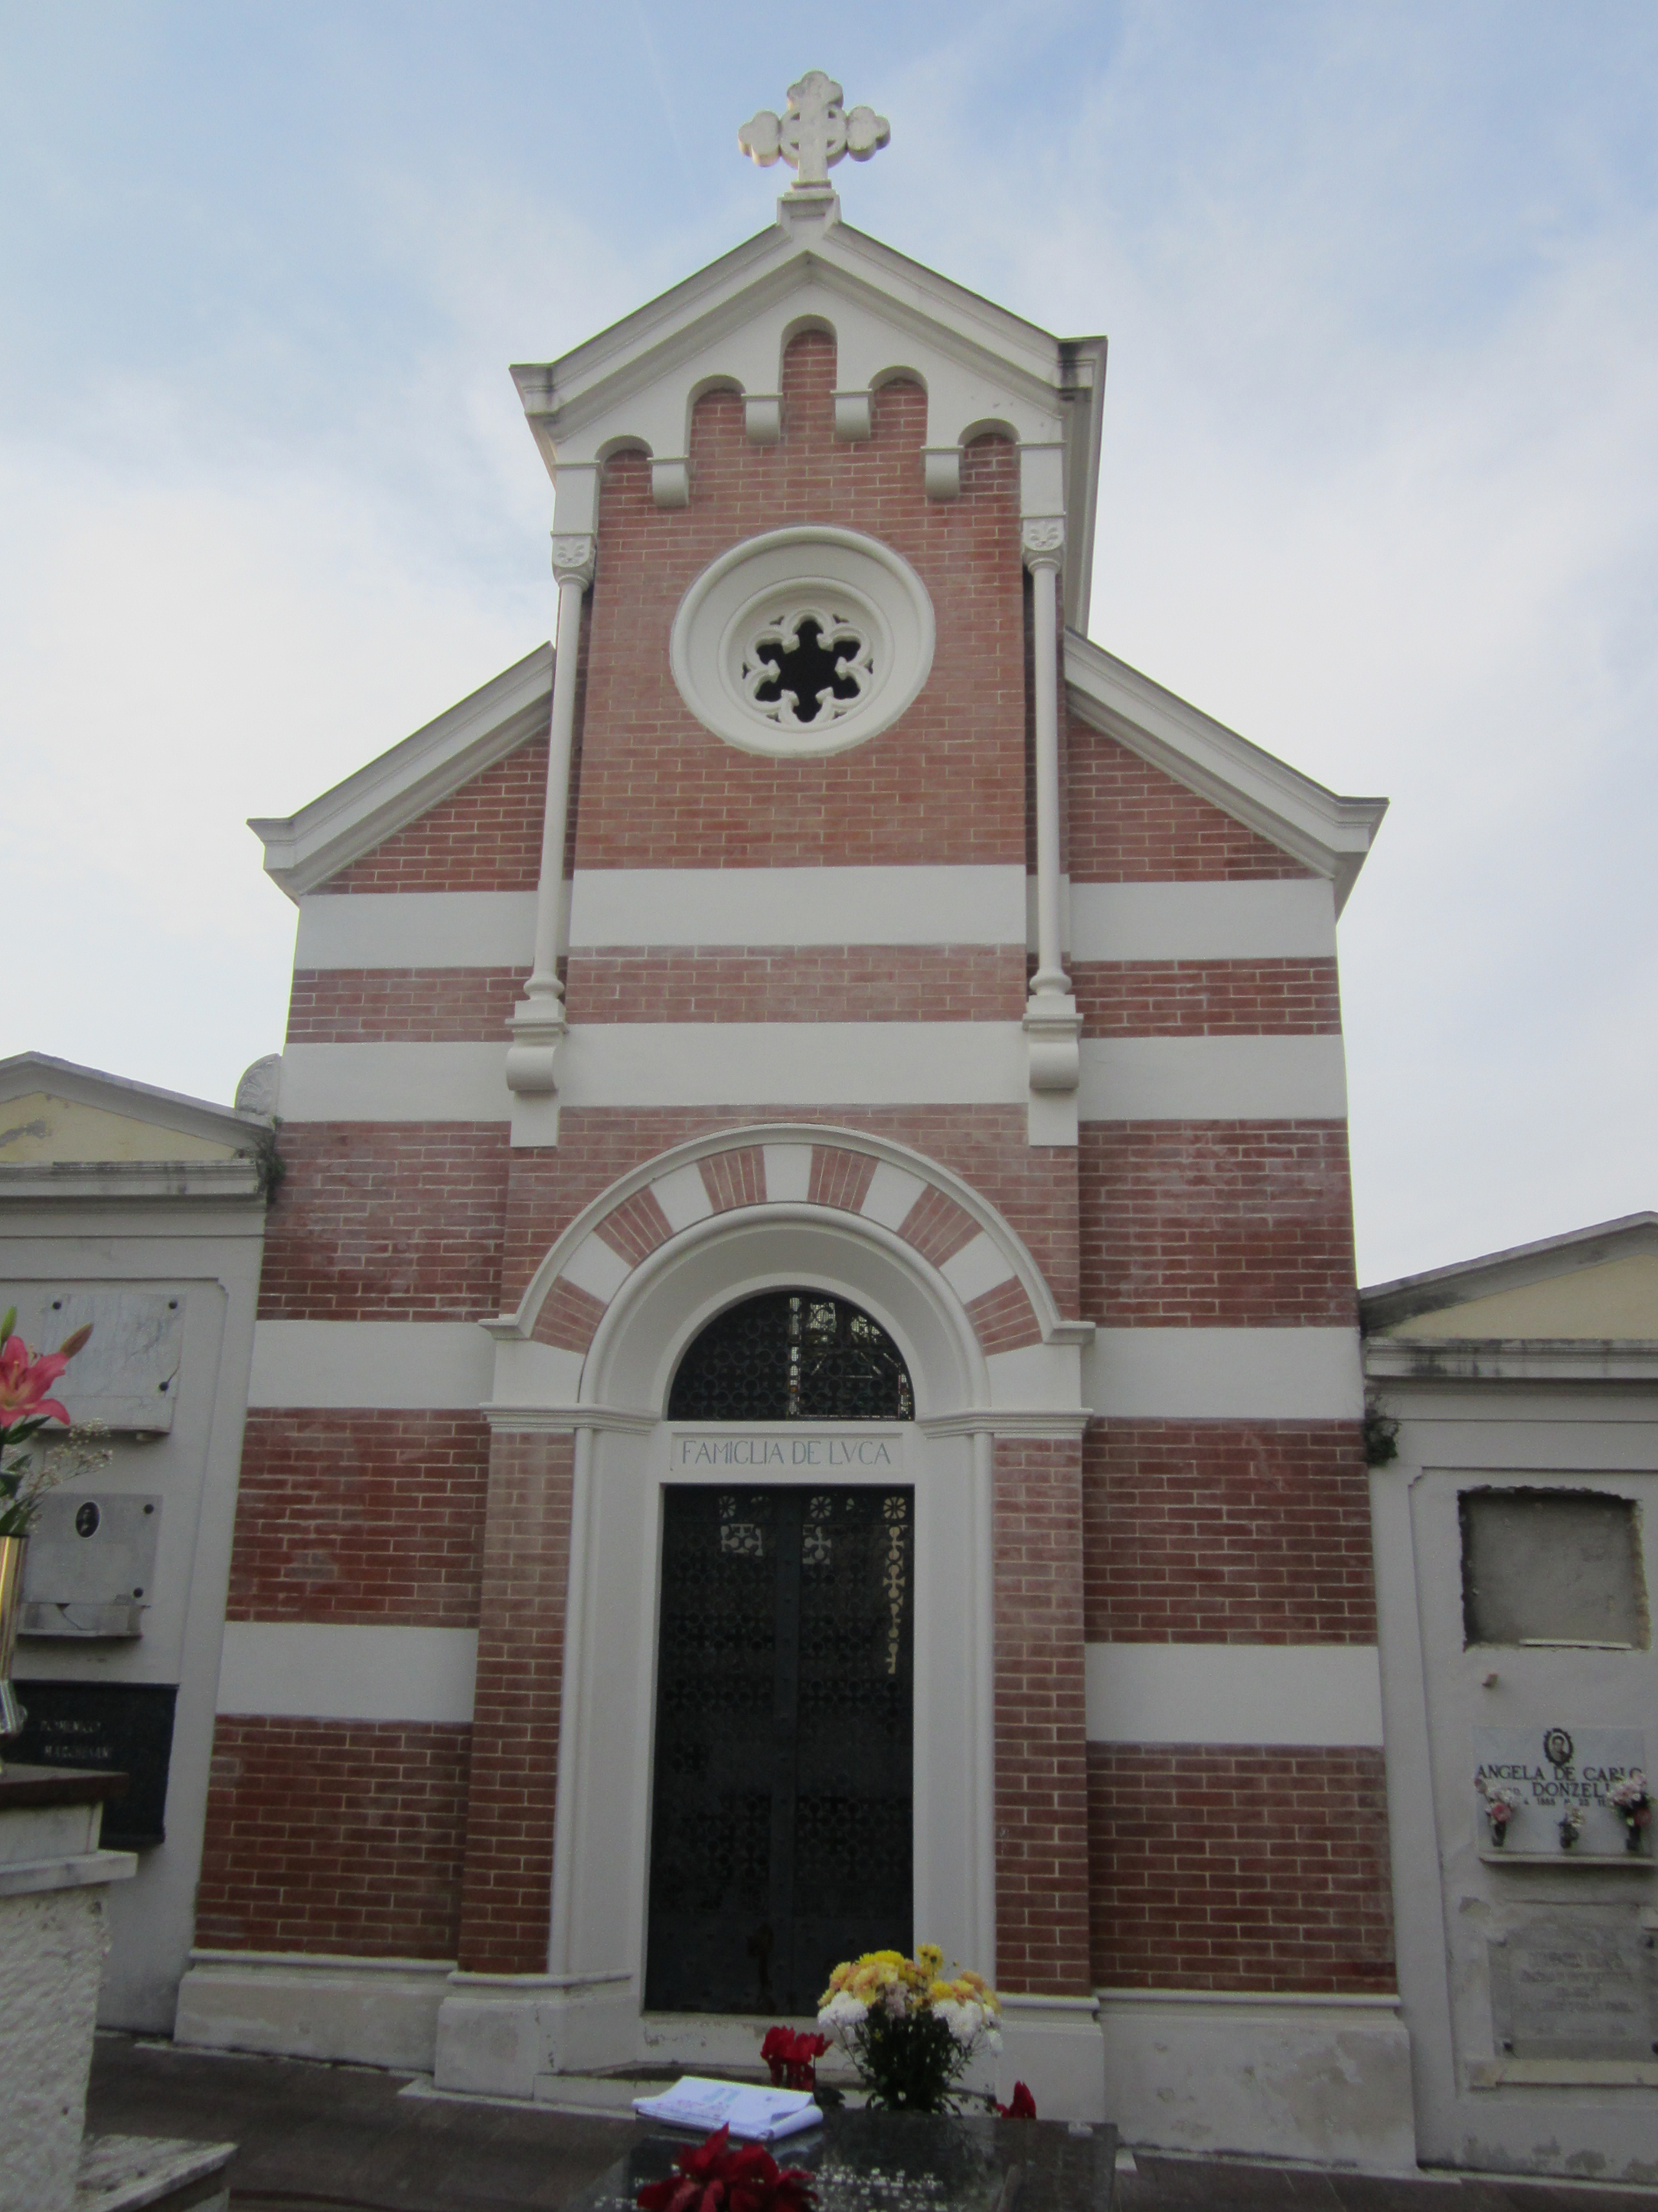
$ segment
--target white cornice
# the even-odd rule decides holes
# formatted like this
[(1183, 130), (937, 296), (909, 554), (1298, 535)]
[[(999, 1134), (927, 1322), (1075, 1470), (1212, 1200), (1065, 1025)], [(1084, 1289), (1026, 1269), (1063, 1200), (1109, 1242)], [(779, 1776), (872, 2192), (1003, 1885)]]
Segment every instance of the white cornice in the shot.
[(100, 1205), (210, 1200), (217, 1202), (250, 1200), (264, 1205), (264, 1175), (259, 1163), (248, 1158), (222, 1161), (139, 1161), (0, 1164), (0, 1207), (91, 1200)]
[(1480, 1339), (1370, 1337), (1363, 1344), (1364, 1371), (1372, 1379), (1416, 1382), (1504, 1381), (1617, 1382), (1658, 1382), (1658, 1343), (1651, 1340), (1530, 1339)]
[[(0, 1060), (0, 1103), (37, 1092), (214, 1143), (232, 1145), (252, 1154), (269, 1141), (272, 1124), (268, 1118), (152, 1085), (39, 1053), (27, 1052)], [(42, 1163), (27, 1171), (44, 1175), (58, 1172), (57, 1166)], [(123, 1168), (150, 1166), (155, 1163), (119, 1163)], [(101, 1162), (88, 1171), (102, 1176), (106, 1169)], [(24, 1172), (22, 1164), (13, 1163), (7, 1172)]]
[(1337, 913), (1344, 904), (1388, 806), (1386, 799), (1339, 797), (1208, 716), (1085, 638), (1069, 631), (1066, 638), (1065, 675), (1071, 707), (1083, 720), (1182, 783), (1333, 883)]
[(547, 722), (552, 685), (553, 648), (546, 642), (449, 709), (288, 818), (252, 817), (247, 824), (265, 844), (265, 870), (292, 899), (313, 890), (538, 733)]

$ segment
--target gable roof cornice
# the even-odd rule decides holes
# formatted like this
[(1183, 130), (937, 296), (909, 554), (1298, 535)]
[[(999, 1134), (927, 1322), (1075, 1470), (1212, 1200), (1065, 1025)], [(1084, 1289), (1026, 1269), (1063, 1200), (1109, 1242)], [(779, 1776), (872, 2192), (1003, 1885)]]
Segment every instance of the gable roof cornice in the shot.
[(37, 1091), (211, 1142), (232, 1145), (252, 1155), (269, 1145), (272, 1125), (270, 1117), (178, 1093), (32, 1050), (0, 1060), (0, 1103)]
[[(927, 390), (927, 453), (942, 456), (986, 428), (1000, 428), (1035, 457), (1025, 473), (1024, 512), (1048, 515), (1063, 507), (1068, 525), (1064, 575), (1066, 618), (1082, 627), (1087, 619), (1106, 349), (1102, 337), (1060, 339), (841, 222), (780, 222), (553, 362), (515, 365), (512, 372), (540, 453), (559, 489), (557, 532), (591, 532), (597, 508), (591, 477), (609, 454), (629, 447), (646, 452), (662, 472), (661, 503), (683, 505), (691, 410), (702, 392), (721, 386), (775, 404), (783, 349), (795, 328), (823, 323), (834, 330), (841, 353), (836, 379), (843, 398), (869, 391), (898, 373), (918, 374)], [(928, 463), (929, 489), (947, 497), (950, 475)]]
[(545, 642), (473, 693), (288, 817), (252, 817), (247, 824), (265, 844), (265, 872), (295, 901), (369, 851), (537, 735), (547, 724), (552, 684), (553, 647)]
[(1332, 792), (1221, 724), (1083, 636), (1068, 631), (1065, 641), (1065, 676), (1070, 705), (1081, 719), (1212, 802), (1333, 884), (1337, 914), (1340, 914), (1388, 805), (1386, 798), (1344, 797)]
[(1658, 1212), (1645, 1211), (1362, 1289), (1359, 1297), (1363, 1326), (1367, 1334), (1384, 1331), (1425, 1313), (1442, 1311), (1479, 1299), (1558, 1279), (1581, 1268), (1645, 1253), (1658, 1254)]

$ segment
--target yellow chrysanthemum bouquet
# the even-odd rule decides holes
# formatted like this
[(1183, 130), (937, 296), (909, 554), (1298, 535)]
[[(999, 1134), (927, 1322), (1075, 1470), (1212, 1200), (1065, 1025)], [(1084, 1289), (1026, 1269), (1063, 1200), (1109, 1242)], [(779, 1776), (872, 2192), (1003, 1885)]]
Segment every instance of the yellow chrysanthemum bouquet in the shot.
[(851, 2057), (874, 2108), (931, 2112), (957, 2109), (969, 2094), (955, 2086), (973, 2059), (983, 2051), (999, 2052), (999, 1998), (981, 1976), (968, 1970), (944, 1978), (942, 1950), (922, 1944), (912, 1959), (895, 1951), (876, 1951), (836, 1966), (820, 2000), (818, 2026)]

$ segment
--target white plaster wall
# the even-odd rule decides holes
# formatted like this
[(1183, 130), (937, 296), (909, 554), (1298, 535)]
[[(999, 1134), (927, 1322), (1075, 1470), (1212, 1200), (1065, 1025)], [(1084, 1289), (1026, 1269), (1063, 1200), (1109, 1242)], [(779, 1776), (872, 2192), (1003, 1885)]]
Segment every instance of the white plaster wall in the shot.
[(1083, 1354), (1084, 1400), (1100, 1417), (1122, 1419), (1357, 1419), (1363, 1408), (1358, 1333), (1343, 1328), (1099, 1328)]
[(110, 1934), (103, 1891), (76, 1887), (0, 1897), (0, 2212), (67, 2212), (74, 2205), (100, 1972)]
[(437, 2013), (449, 1989), (451, 1962), (203, 1951), (195, 1952), (179, 1992), (175, 2034), (179, 2044), (429, 2072), (434, 2064)]
[(988, 866), (861, 866), (578, 871), (572, 878), (571, 946), (781, 946), (890, 945), (1023, 945), (1025, 940), (1025, 871), (1017, 864)]
[(1382, 1726), (1379, 1657), (1376, 1646), (1138, 1644), (1085, 1645), (1087, 1735), (1090, 1741), (1132, 1744), (1258, 1745), (1341, 1747), (1382, 1746)]
[(1105, 2043), (1106, 2106), (1127, 2142), (1205, 2155), (1244, 2154), (1387, 2172), (1413, 2172), (1415, 2165), (1409, 2037), (1390, 2000), (1312, 2000), (1175, 1992), (1101, 1991), (1099, 2013)]
[(185, 1330), (173, 1431), (152, 1442), (115, 1438), (113, 1463), (82, 1482), (89, 1491), (159, 1494), (163, 1505), (154, 1594), (137, 1642), (22, 1639), (15, 1668), (25, 1696), (29, 1678), (178, 1684), (163, 1844), (141, 1852), (136, 1877), (109, 1893), (112, 1950), (103, 1980), (100, 2017), (104, 2025), (167, 2033), (191, 1939), (263, 1230), (263, 1206), (146, 1200), (131, 1206), (12, 1207), (0, 1231), (0, 1270), (10, 1284), (141, 1286), (184, 1297)]
[(1279, 881), (1097, 884), (1073, 883), (1071, 887), (1071, 951), (1078, 960), (1119, 961), (1334, 957), (1336, 946), (1333, 886), (1323, 878)]
[(1421, 2154), (1430, 2163), (1648, 2183), (1658, 2181), (1658, 2083), (1583, 2078), (1572, 2084), (1509, 2080), (1482, 2087), (1495, 2065), (1485, 1944), (1515, 1914), (1547, 1904), (1605, 1904), (1645, 1915), (1658, 1933), (1658, 1874), (1482, 1861), (1471, 1787), (1473, 1727), (1561, 1720), (1564, 1724), (1644, 1727), (1651, 1759), (1658, 1731), (1658, 1660), (1653, 1654), (1462, 1646), (1456, 1492), (1465, 1484), (1559, 1478), (1642, 1498), (1647, 1589), (1658, 1591), (1658, 1393), (1650, 1386), (1410, 1382), (1387, 1385), (1384, 1402), (1400, 1421), (1398, 1460), (1372, 1474), (1400, 1985), (1412, 2036)]
[(478, 1632), (424, 1626), (276, 1622), (230, 1622), (226, 1625), (216, 1709), (226, 1715), (464, 1724), (472, 1718)]
[(1083, 1120), (1345, 1118), (1347, 1111), (1343, 1042), (1339, 1035), (1233, 1036), (1083, 1039), (1079, 1111)]
[(495, 1353), (488, 1335), (474, 1322), (398, 1322), (261, 1320), (256, 1325), (248, 1400), (253, 1407), (344, 1407), (472, 1410), (489, 1394)]

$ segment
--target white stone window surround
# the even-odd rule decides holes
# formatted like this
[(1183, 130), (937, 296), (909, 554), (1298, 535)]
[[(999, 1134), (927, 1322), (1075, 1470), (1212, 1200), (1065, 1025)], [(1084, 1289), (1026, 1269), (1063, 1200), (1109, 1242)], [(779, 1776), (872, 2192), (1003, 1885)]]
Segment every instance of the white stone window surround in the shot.
[[(588, 1385), (607, 1406), (661, 1406), (682, 1351), (717, 1312), (756, 1291), (809, 1281), (868, 1310), (899, 1344), (916, 1387), (916, 1424), (855, 1424), (859, 1434), (887, 1439), (902, 1466), (864, 1471), (766, 1470), (751, 1481), (863, 1481), (914, 1489), (916, 1520), (914, 1784), (916, 1923), (962, 1957), (987, 1957), (993, 1945), (990, 1650), (975, 1623), (989, 1618), (989, 1434), (928, 1432), (928, 1417), (985, 1399), (987, 1378), (963, 1315), (928, 1285), (924, 1267), (886, 1234), (836, 1221), (803, 1221), (789, 1208), (784, 1219), (717, 1216), (644, 1261), (602, 1324), (589, 1356)], [(661, 1492), (669, 1482), (743, 1480), (729, 1468), (701, 1475), (671, 1464), (674, 1436), (722, 1430), (721, 1424), (671, 1424), (648, 1415), (611, 1425), (596, 1407), (594, 1426), (577, 1425), (571, 1595), (550, 1966), (555, 1978), (624, 1974), (589, 2029), (611, 2063), (640, 2054), (639, 1996), (648, 1928), (649, 1783), (656, 1687)], [(849, 1424), (798, 1423), (790, 1433), (843, 1433)], [(777, 1424), (732, 1424), (757, 1434), (783, 1428)]]
[[(919, 575), (903, 557), (876, 538), (829, 525), (801, 525), (767, 532), (726, 550), (690, 585), (676, 614), (670, 635), (670, 662), (676, 684), (690, 711), (713, 733), (743, 750), (788, 758), (818, 757), (848, 749), (888, 730), (915, 701), (931, 671), (937, 631), (931, 599)], [(783, 702), (762, 702), (755, 693), (767, 688), (759, 647), (809, 620), (824, 629), (858, 696), (829, 701), (808, 720)]]

